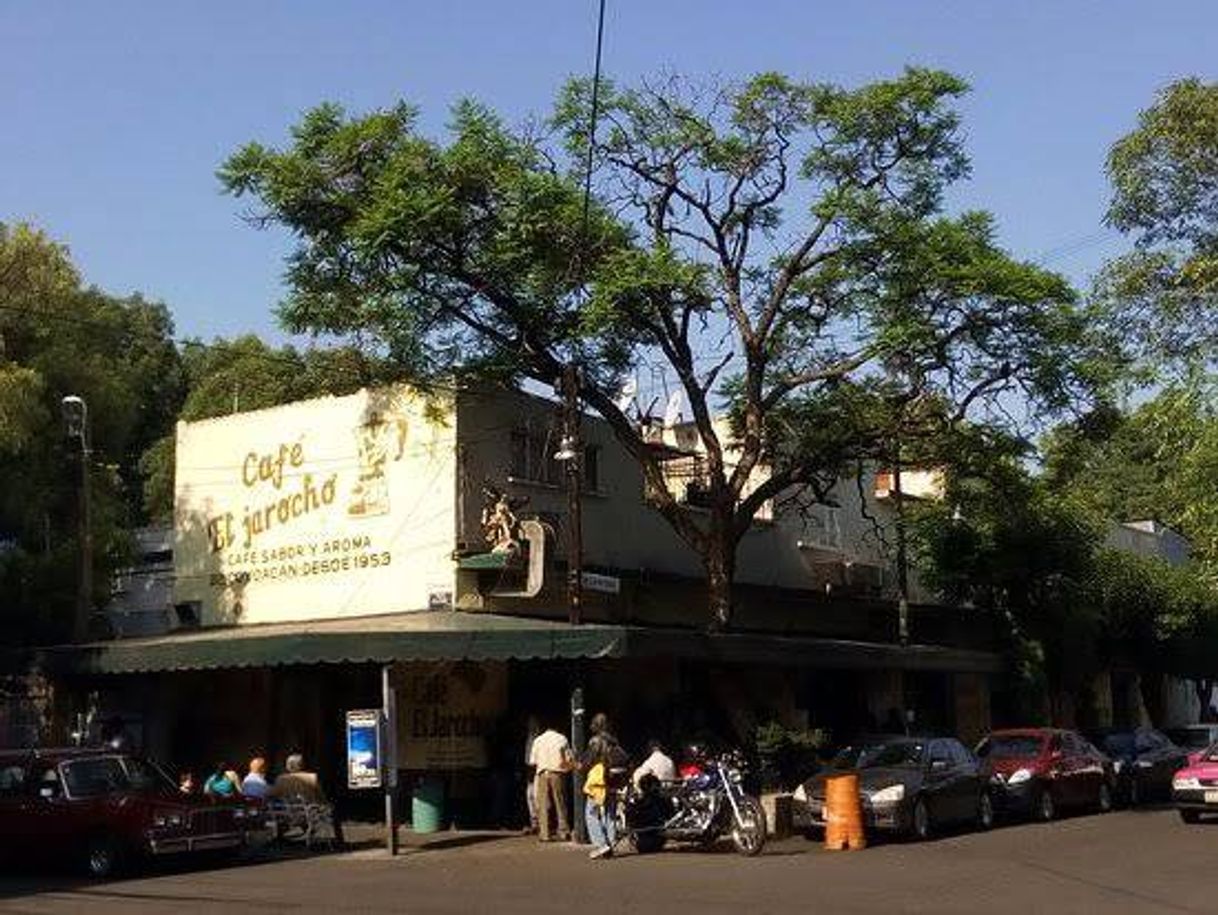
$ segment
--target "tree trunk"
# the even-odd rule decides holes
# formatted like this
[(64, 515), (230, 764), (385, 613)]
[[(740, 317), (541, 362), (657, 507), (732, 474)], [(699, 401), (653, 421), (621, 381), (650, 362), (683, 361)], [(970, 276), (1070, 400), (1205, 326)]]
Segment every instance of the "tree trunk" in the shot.
[(1193, 680), (1193, 685), (1199, 704), (1199, 721), (1203, 723), (1212, 721), (1214, 717), (1211, 708), (1211, 699), (1214, 682), (1210, 677), (1200, 677)]
[(710, 616), (709, 627), (711, 631), (723, 631), (730, 626), (732, 614), (732, 591), (735, 573), (737, 541), (731, 535), (729, 526), (716, 523), (712, 525), (704, 558), (707, 577), (708, 601)]

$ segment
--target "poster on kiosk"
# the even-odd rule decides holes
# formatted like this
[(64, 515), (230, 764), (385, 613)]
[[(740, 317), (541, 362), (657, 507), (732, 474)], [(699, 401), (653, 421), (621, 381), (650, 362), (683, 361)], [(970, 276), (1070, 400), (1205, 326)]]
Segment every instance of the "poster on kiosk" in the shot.
[(374, 789), (382, 786), (382, 769), (381, 710), (348, 710), (346, 717), (348, 788), (353, 789)]

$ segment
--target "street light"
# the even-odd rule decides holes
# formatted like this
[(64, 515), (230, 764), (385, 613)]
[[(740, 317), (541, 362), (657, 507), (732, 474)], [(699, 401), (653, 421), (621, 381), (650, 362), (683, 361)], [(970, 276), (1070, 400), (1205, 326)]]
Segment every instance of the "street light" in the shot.
[(61, 405), (67, 439), (79, 443), (78, 456), (79, 465), (77, 522), (79, 547), (78, 556), (77, 595), (73, 629), (74, 641), (82, 642), (87, 639), (92, 606), (92, 536), (91, 532), (89, 467), (91, 454), (88, 431), (88, 408), (83, 398), (75, 395), (64, 396)]

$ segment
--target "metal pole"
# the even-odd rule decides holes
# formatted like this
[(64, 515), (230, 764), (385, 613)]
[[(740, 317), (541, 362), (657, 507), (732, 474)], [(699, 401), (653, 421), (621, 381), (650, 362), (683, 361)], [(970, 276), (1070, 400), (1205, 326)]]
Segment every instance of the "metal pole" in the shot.
[(398, 849), (398, 839), (395, 818), (395, 799), (397, 783), (396, 736), (396, 696), (391, 680), (392, 663), (382, 665), (382, 713), (383, 719), (381, 731), (383, 740), (381, 754), (383, 771), (382, 780), (384, 791), (384, 805), (386, 836), (386, 848), (390, 857), (396, 856)]
[(568, 494), (568, 622), (577, 626), (582, 620), (582, 507), (581, 490), (583, 483), (583, 441), (579, 408), (578, 375), (574, 365), (569, 364), (564, 368), (563, 379), (565, 444), (570, 453), (566, 463)]
[(901, 645), (908, 645), (909, 639), (908, 564), (901, 463), (898, 441), (893, 473), (893, 489), (896, 513), (895, 526), (896, 535), (898, 591), (898, 637)]
[(582, 757), (585, 747), (585, 729), (584, 724), (585, 714), (583, 688), (576, 673), (576, 683), (571, 692), (571, 742), (578, 766), (572, 771), (572, 823), (574, 840), (580, 844), (588, 844), (586, 821), (583, 812), (583, 794), (584, 776), (578, 762)]

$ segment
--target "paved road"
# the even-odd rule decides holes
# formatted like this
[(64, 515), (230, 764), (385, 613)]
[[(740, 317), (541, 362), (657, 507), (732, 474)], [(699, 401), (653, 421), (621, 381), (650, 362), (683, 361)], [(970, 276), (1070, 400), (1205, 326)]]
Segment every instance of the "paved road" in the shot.
[(0, 878), (0, 913), (281, 912), (529, 913), (642, 912), (747, 913), (816, 910), (824, 912), (976, 912), (1214, 913), (1218, 908), (1218, 825), (1185, 826), (1172, 811), (1158, 810), (1073, 818), (1051, 824), (1006, 827), (987, 834), (951, 836), (924, 844), (894, 843), (854, 853), (828, 853), (799, 838), (773, 844), (760, 859), (743, 859), (732, 853), (679, 851), (593, 862), (580, 850), (517, 837), (454, 836), (388, 861), (378, 849), (210, 869), (196, 867), (104, 884), (57, 883), (49, 876)]

